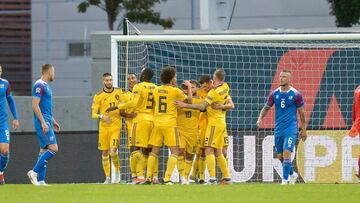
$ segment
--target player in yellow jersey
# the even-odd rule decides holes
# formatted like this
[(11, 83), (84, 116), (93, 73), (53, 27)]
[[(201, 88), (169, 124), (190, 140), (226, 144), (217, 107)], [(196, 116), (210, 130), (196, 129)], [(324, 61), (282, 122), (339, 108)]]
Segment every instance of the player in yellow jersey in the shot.
[[(106, 109), (112, 106), (117, 106), (121, 101), (125, 101), (126, 99), (121, 89), (113, 87), (113, 81), (111, 73), (104, 73), (103, 78), (104, 88), (95, 95), (93, 100), (92, 109), (92, 119), (100, 119), (99, 126), (99, 137), (98, 148), (102, 153), (102, 163), (104, 171), (106, 178), (104, 184), (115, 183), (120, 183), (120, 164), (119, 157), (117, 151), (118, 148), (121, 129), (121, 119), (119, 111), (115, 111), (107, 113)], [(115, 178), (111, 181), (110, 174), (110, 165), (109, 154), (115, 167)]]
[(177, 159), (179, 152), (180, 139), (177, 127), (177, 109), (174, 102), (177, 100), (191, 102), (192, 98), (191, 85), (189, 81), (185, 81), (184, 83), (188, 88), (188, 96), (185, 95), (180, 89), (176, 87), (176, 72), (175, 68), (169, 66), (162, 69), (160, 75), (160, 80), (163, 85), (157, 87), (154, 91), (154, 102), (155, 106), (154, 117), (155, 117), (154, 124), (154, 128), (148, 144), (152, 146), (152, 150), (149, 156), (147, 170), (146, 183), (151, 183), (151, 177), (153, 176), (155, 160), (163, 143), (170, 148), (171, 154), (167, 163), (167, 168), (164, 177), (164, 184), (172, 184), (170, 178), (177, 163)]
[(149, 151), (148, 142), (153, 129), (154, 123), (154, 102), (153, 95), (156, 85), (150, 82), (154, 74), (153, 70), (149, 68), (144, 68), (141, 73), (140, 80), (141, 82), (135, 85), (133, 89), (133, 95), (129, 102), (121, 103), (117, 106), (108, 109), (107, 111), (112, 111), (118, 109), (134, 109), (135, 113), (137, 114), (133, 121), (131, 132), (129, 139), (129, 143), (133, 163), (136, 169), (136, 184), (139, 184), (145, 182), (144, 173), (144, 169), (146, 164)]
[(225, 71), (222, 69), (217, 69), (214, 73), (213, 80), (214, 88), (210, 90), (204, 102), (200, 104), (188, 104), (180, 101), (176, 101), (177, 106), (181, 108), (187, 108), (205, 110), (206, 108), (208, 115), (208, 122), (206, 131), (204, 144), (205, 148), (206, 160), (208, 168), (210, 175), (210, 184), (216, 184), (216, 171), (215, 156), (218, 165), (223, 175), (221, 182), (222, 183), (226, 184), (231, 182), (229, 171), (226, 160), (223, 154), (223, 149), (225, 140), (227, 136), (226, 123), (226, 110), (234, 108), (234, 104), (229, 94), (229, 86), (224, 82), (225, 76)]
[[(205, 182), (206, 159), (204, 145), (205, 135), (207, 124), (207, 113), (208, 112), (204, 111), (200, 113), (199, 124), (200, 133), (199, 135), (198, 146), (196, 150), (196, 157), (193, 169), (193, 172), (190, 179), (194, 180), (196, 179), (198, 172), (199, 174), (199, 184), (204, 184)], [(209, 75), (203, 75), (199, 78), (199, 82), (201, 86), (201, 88), (197, 91), (197, 95), (203, 102), (207, 96), (208, 92), (213, 88), (213, 83)]]
[[(177, 126), (179, 130), (180, 136), (180, 150), (178, 158), (178, 169), (181, 183), (185, 185), (189, 185), (189, 180), (188, 180), (195, 152), (195, 149), (197, 146), (199, 134), (199, 124), (198, 126), (199, 120), (200, 112), (199, 110), (179, 108), (178, 111), (177, 122)], [(202, 100), (196, 95), (197, 91), (197, 87), (198, 85), (197, 81), (190, 81), (191, 85), (191, 89), (193, 94), (192, 97), (192, 103), (196, 104), (200, 104), (204, 100)], [(182, 87), (184, 93), (188, 95), (188, 87), (183, 84)]]
[[(122, 110), (120, 111), (120, 115), (125, 118), (126, 128), (127, 135), (128, 141), (128, 147), (130, 150), (130, 144), (129, 146), (132, 124), (133, 119), (136, 115), (136, 112), (135, 114), (134, 109), (125, 109), (127, 110)], [(137, 83), (137, 78), (135, 74), (136, 73), (129, 73), (127, 77), (128, 86), (128, 90), (125, 92), (124, 93), (127, 99), (128, 100), (126, 102), (130, 101), (133, 95), (132, 92), (133, 92), (133, 88)], [(130, 164), (130, 168), (131, 176), (132, 183), (135, 183), (136, 179), (136, 167), (135, 162), (132, 155), (129, 159)]]

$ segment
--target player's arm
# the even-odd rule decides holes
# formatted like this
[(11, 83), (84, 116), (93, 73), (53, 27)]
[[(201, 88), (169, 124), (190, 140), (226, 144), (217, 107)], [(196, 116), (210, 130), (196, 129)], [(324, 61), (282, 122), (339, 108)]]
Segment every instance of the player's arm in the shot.
[(185, 80), (184, 83), (188, 89), (188, 91), (187, 98), (183, 101), (190, 104), (192, 103), (192, 96), (193, 94), (191, 88), (191, 84), (189, 80)]
[(305, 111), (303, 106), (297, 109), (297, 110), (299, 114), (301, 123), (301, 131), (300, 135), (302, 140), (305, 141), (307, 137), (307, 133), (306, 131), (307, 125), (306, 127)]
[(224, 104), (216, 103), (214, 103), (210, 106), (214, 109), (228, 110), (236, 108), (235, 107), (235, 106), (233, 102), (231, 96), (229, 100), (229, 101)]
[(100, 104), (100, 100), (97, 95), (95, 95), (93, 100), (92, 109), (92, 119), (98, 119), (103, 120), (108, 123), (112, 123), (111, 122), (110, 118), (106, 115), (99, 114)]
[(269, 110), (270, 110), (274, 103), (273, 94), (272, 92), (267, 99), (265, 106), (264, 106), (260, 112), (259, 116), (256, 123), (256, 124), (259, 128), (262, 121), (267, 114)]
[(6, 97), (8, 104), (8, 105), (13, 116), (13, 129), (16, 130), (19, 126), (19, 122), (17, 113), (16, 104), (14, 99), (11, 93), (11, 88), (9, 83), (7, 89), (6, 93)]
[(125, 110), (121, 110), (120, 113), (121, 116), (125, 118), (134, 118), (138, 115), (134, 112), (130, 113), (126, 113)]
[(201, 111), (205, 111), (205, 110), (208, 106), (210, 104), (205, 101), (199, 104), (192, 104), (186, 103), (183, 101), (181, 101), (177, 100), (176, 102), (175, 100), (175, 105), (179, 108), (186, 108), (193, 109), (197, 109)]
[(39, 104), (40, 102), (40, 98), (39, 97), (33, 96), (32, 103), (32, 108), (36, 116), (39, 120), (41, 122), (41, 126), (43, 130), (44, 134), (45, 134), (49, 131), (49, 127), (46, 123), (40, 109)]
[(59, 124), (54, 118), (54, 116), (52, 119), (54, 131), (56, 132), (60, 132), (61, 129)]
[(130, 99), (128, 100), (127, 100), (124, 95), (121, 95), (124, 96), (124, 97), (122, 101), (128, 101), (126, 102), (117, 104), (119, 105), (117, 106), (110, 107), (105, 111), (108, 112), (113, 111), (119, 109), (119, 110), (123, 110), (133, 108), (136, 106), (140, 98), (140, 93), (138, 91), (138, 87), (137, 89), (135, 85), (133, 93)]

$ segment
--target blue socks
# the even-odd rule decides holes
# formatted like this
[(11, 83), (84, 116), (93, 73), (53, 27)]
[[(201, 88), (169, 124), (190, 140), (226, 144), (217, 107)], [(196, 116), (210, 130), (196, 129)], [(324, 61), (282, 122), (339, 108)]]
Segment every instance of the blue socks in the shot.
[[(39, 183), (41, 181), (45, 181), (45, 178), (47, 165), (45, 164), (40, 170), (38, 174), (38, 179)], [(40, 158), (43, 153), (39, 153), (38, 160), (38, 162)]]
[(48, 162), (56, 153), (54, 151), (48, 150), (46, 151), (39, 156), (41, 157), (39, 157), (37, 162), (33, 169), (34, 172), (39, 174), (40, 176), (40, 173), (44, 168)]
[(4, 170), (5, 170), (8, 163), (9, 158), (9, 154), (4, 154), (0, 153), (0, 172), (4, 172)]
[(293, 173), (293, 169), (291, 161), (291, 159), (284, 159), (283, 164), (283, 178), (284, 180), (288, 180), (289, 174), (292, 175)]

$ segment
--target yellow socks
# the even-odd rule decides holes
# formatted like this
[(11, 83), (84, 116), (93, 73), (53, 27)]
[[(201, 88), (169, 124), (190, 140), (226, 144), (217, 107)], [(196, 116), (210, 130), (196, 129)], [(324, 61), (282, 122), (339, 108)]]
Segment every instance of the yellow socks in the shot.
[(200, 157), (199, 160), (198, 166), (199, 174), (199, 179), (201, 180), (205, 180), (205, 175), (206, 165), (206, 161), (204, 157)]
[(102, 163), (104, 172), (106, 177), (110, 177), (110, 163), (109, 156), (102, 156)]
[(228, 178), (230, 177), (229, 172), (228, 166), (227, 165), (227, 161), (223, 155), (221, 155), (217, 157), (216, 160), (219, 167), (222, 173), (223, 178)]
[(157, 155), (152, 153), (150, 153), (147, 164), (147, 169), (146, 180), (151, 181), (152, 175), (153, 177), (154, 168), (157, 157)]
[(185, 167), (184, 156), (178, 156), (177, 161), (177, 166), (179, 174), (181, 177), (184, 177), (184, 169)]
[(114, 165), (116, 171), (119, 172), (120, 170), (120, 163), (119, 156), (117, 152), (113, 152), (115, 153), (110, 153), (110, 155), (112, 162)]
[[(192, 166), (192, 161), (190, 160), (185, 160), (184, 175), (185, 179), (188, 180), (189, 176)], [(195, 175), (194, 177), (196, 177)]]
[(206, 157), (206, 161), (210, 176), (211, 180), (212, 179), (216, 178), (216, 171), (215, 166), (216, 168), (215, 162), (215, 158), (214, 154), (210, 154), (212, 155), (207, 155)]
[(171, 154), (168, 160), (167, 165), (167, 169), (165, 173), (164, 180), (164, 182), (166, 182), (170, 181), (170, 179), (172, 175), (174, 169), (177, 164), (177, 158), (179, 158), (175, 155)]

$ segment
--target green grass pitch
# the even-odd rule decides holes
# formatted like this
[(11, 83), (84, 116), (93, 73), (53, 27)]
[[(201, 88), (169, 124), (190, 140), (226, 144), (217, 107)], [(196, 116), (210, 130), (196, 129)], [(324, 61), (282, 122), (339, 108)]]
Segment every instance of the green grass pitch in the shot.
[(243, 184), (223, 185), (190, 185), (186, 186), (178, 185), (127, 185), (123, 184), (113, 185), (91, 184), (54, 184), (49, 187), (36, 187), (29, 184), (8, 184), (0, 187), (0, 202), (8, 203), (15, 202), (37, 203), (44, 202), (49, 202), (53, 203), (58, 202), (74, 202), (78, 203), (83, 202), (124, 202), (128, 203), (133, 202), (149, 203), (153, 202), (160, 203), (182, 203), (186, 202), (201, 203), (208, 203), (212, 202), (223, 203), (234, 202), (238, 203), (243, 202), (255, 202), (264, 203), (268, 202), (305, 203), (318, 203), (322, 202), (331, 203), (338, 203), (342, 202), (347, 203), (355, 202), (360, 203), (360, 184), (301, 184), (284, 186), (277, 184), (262, 184), (247, 183)]

